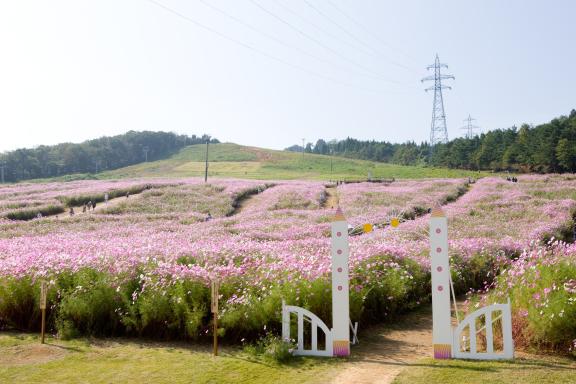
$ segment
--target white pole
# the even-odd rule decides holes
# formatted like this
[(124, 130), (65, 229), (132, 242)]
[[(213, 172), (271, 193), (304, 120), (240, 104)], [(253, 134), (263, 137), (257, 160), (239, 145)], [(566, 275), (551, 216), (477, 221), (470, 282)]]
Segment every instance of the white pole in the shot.
[(440, 208), (435, 208), (431, 213), (429, 234), (430, 240), (431, 269), (432, 283), (433, 336), (434, 359), (449, 359), (452, 355), (452, 332), (450, 306), (450, 273), (448, 253), (448, 233), (447, 219)]
[(348, 225), (340, 208), (339, 207), (331, 224), (331, 246), (332, 268), (332, 318), (333, 352), (334, 356), (350, 356), (349, 303), (349, 266), (348, 264), (349, 258)]

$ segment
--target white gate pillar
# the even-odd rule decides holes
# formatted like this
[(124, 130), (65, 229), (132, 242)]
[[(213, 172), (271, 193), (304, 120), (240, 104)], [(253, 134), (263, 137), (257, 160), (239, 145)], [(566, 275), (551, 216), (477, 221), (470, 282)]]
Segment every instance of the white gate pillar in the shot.
[(332, 322), (333, 350), (334, 356), (350, 356), (349, 303), (349, 266), (348, 264), (349, 258), (348, 225), (340, 208), (338, 208), (335, 216), (332, 221), (331, 228), (332, 285)]
[(429, 230), (431, 263), (432, 291), (433, 329), (433, 346), (435, 359), (450, 359), (452, 356), (452, 334), (450, 300), (450, 274), (448, 250), (448, 232), (447, 219), (443, 212), (440, 208), (436, 208), (431, 212), (430, 226)]

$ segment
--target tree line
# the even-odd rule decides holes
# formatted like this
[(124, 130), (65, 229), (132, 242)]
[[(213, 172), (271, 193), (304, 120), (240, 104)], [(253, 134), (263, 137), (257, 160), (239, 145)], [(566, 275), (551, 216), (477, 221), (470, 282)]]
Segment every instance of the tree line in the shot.
[(145, 131), (141, 132), (130, 131), (125, 134), (89, 140), (78, 144), (72, 143), (65, 143), (49, 146), (42, 145), (32, 149), (19, 149), (3, 153), (0, 157), (0, 166), (4, 166), (4, 181), (9, 182), (15, 182), (21, 180), (52, 177), (77, 173), (95, 173), (105, 170), (115, 169), (143, 162), (146, 160), (150, 161), (168, 157), (187, 145), (206, 143), (209, 139), (212, 144), (220, 142), (206, 135), (198, 136), (179, 135), (174, 133)]
[(428, 141), (418, 144), (412, 141), (400, 144), (383, 141), (362, 141), (351, 138), (328, 141), (320, 139), (314, 144), (308, 143), (305, 148), (297, 145), (285, 149), (286, 150), (339, 156), (406, 165), (423, 165), (474, 170), (482, 170), (530, 172), (576, 172), (576, 110), (572, 110), (569, 115), (556, 118), (547, 123), (536, 126), (525, 124), (518, 128), (498, 129), (469, 138), (456, 138), (444, 144), (438, 144), (431, 149)]

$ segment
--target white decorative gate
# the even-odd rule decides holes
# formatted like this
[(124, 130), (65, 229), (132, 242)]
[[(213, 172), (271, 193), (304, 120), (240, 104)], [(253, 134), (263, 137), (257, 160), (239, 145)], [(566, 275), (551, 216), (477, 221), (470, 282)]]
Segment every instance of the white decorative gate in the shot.
[[(514, 355), (514, 349), (511, 328), (511, 316), (510, 299), (507, 304), (494, 304), (480, 309), (467, 316), (455, 329), (452, 349), (454, 358), (477, 359), (483, 360), (502, 359), (513, 359)], [(494, 325), (498, 325), (501, 330), (502, 340), (502, 347), (500, 351), (495, 351), (494, 336)], [(485, 351), (479, 351), (477, 343), (477, 336), (483, 331), (485, 331), (485, 341), (486, 347)], [(483, 315), (484, 321), (480, 329), (476, 329), (477, 322)], [(501, 312), (497, 317), (492, 316), (497, 312)], [(468, 338), (465, 331), (468, 326)]]
[[(454, 300), (455, 311), (458, 317), (451, 277), (449, 258), (448, 225), (446, 214), (438, 207), (431, 211), (429, 234), (430, 244), (432, 287), (433, 329), (433, 343), (434, 359), (462, 358), (483, 360), (504, 359), (513, 359), (514, 351), (512, 335), (511, 309), (510, 300), (505, 304), (495, 304), (480, 309), (472, 313), (454, 328), (452, 324), (450, 309), (450, 290)], [(499, 345), (495, 344), (494, 330), (502, 337), (495, 338)], [(497, 312), (501, 313), (496, 316)]]
[[(283, 300), (282, 307), (282, 333), (283, 339), (290, 339), (290, 317), (292, 312), (298, 315), (297, 332), (297, 348), (292, 354), (299, 355), (324, 356), (350, 356), (349, 281), (349, 258), (348, 225), (342, 212), (339, 207), (331, 223), (331, 256), (332, 266), (331, 270), (332, 290), (332, 329), (328, 328), (323, 321), (311, 312), (303, 308), (295, 306), (286, 306)], [(310, 349), (305, 349), (304, 336), (304, 320), (310, 321), (311, 327), (311, 338)], [(325, 349), (318, 349), (318, 328), (325, 333)], [(357, 323), (352, 329), (354, 336), (353, 342), (357, 342)]]
[[(332, 331), (326, 326), (324, 322), (311, 312), (303, 308), (295, 306), (287, 306), (284, 301), (282, 304), (282, 338), (285, 340), (291, 340), (290, 317), (292, 313), (297, 314), (297, 347), (293, 352), (294, 355), (325, 356), (333, 356), (333, 342)], [(311, 324), (311, 344), (310, 349), (305, 349), (304, 340), (304, 321), (309, 321)], [(325, 335), (325, 349), (318, 349), (318, 329), (321, 329)]]

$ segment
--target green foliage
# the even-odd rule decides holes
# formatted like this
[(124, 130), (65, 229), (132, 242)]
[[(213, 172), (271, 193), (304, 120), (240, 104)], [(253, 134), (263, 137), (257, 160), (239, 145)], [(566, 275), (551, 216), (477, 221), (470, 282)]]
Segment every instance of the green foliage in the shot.
[(105, 201), (105, 194), (108, 193), (110, 199), (126, 196), (127, 193), (132, 194), (138, 194), (146, 190), (157, 188), (176, 185), (174, 184), (142, 184), (124, 188), (113, 189), (109, 191), (96, 194), (85, 195), (63, 196), (58, 197), (57, 199), (67, 206), (70, 207), (74, 207), (81, 206), (90, 202), (95, 202), (97, 203)]
[(66, 211), (62, 205), (46, 205), (44, 206), (33, 207), (27, 208), (23, 208), (12, 211), (7, 212), (4, 217), (11, 220), (31, 220), (37, 218), (39, 213), (43, 216), (48, 216), (58, 214)]
[(0, 330), (7, 328), (29, 331), (37, 330), (40, 320), (39, 298), (40, 294), (39, 285), (34, 283), (29, 277), (19, 278), (8, 278), (0, 281)]
[[(396, 315), (414, 308), (420, 304), (429, 300), (430, 294), (430, 274), (422, 269), (414, 261), (407, 259), (395, 260), (385, 256), (380, 256), (372, 259), (359, 268), (355, 278), (351, 279), (350, 285), (351, 289), (350, 304), (351, 318), (360, 320), (364, 324), (378, 323), (383, 318), (390, 318)], [(371, 264), (370, 268), (365, 264)]]
[(262, 356), (267, 359), (279, 363), (286, 363), (294, 359), (292, 352), (296, 347), (293, 341), (289, 340), (283, 340), (279, 337), (268, 332), (265, 336), (258, 340), (255, 344), (251, 344), (244, 347), (244, 351), (255, 356)]
[(83, 335), (108, 336), (121, 334), (121, 319), (119, 314), (124, 302), (119, 292), (114, 288), (115, 282), (109, 275), (88, 269), (84, 269), (74, 274), (63, 276), (58, 280), (58, 286), (61, 297), (56, 322), (56, 327), (61, 338), (68, 339)]
[[(475, 171), (452, 170), (444, 168), (424, 167), (422, 161), (416, 166), (406, 166), (310, 153), (306, 154), (257, 148), (225, 143), (210, 145), (208, 179), (215, 177), (232, 177), (246, 179), (269, 180), (303, 179), (342, 180), (349, 181), (366, 180), (369, 171), (374, 179), (410, 179), (439, 177), (444, 178), (481, 177), (489, 174)], [(98, 174), (99, 178), (113, 179), (129, 177), (203, 177), (205, 168), (204, 158), (200, 156), (205, 154), (205, 145), (193, 145), (185, 148), (170, 158), (126, 167), (112, 171), (108, 171)]]
[(560, 139), (556, 148), (556, 155), (558, 159), (559, 165), (568, 170), (576, 170), (576, 132), (575, 132), (572, 140), (568, 140), (567, 138)]
[(251, 196), (262, 192), (266, 189), (276, 185), (273, 183), (265, 183), (265, 184), (257, 186), (258, 187), (248, 188), (240, 191), (233, 196), (231, 206), (227, 213), (227, 217), (233, 215), (240, 206), (241, 206), (242, 202)]
[[(187, 145), (205, 143), (210, 137), (205, 135), (200, 137), (195, 135), (189, 136), (163, 132), (152, 132), (148, 131), (140, 132), (131, 131), (121, 135), (90, 140), (79, 144), (65, 143), (52, 146), (41, 146), (31, 149), (20, 149), (6, 153), (5, 157), (7, 168), (11, 171), (6, 174), (6, 180), (10, 182), (28, 179), (53, 177), (62, 175), (81, 174), (72, 176), (64, 176), (64, 180), (90, 179), (89, 173), (96, 173), (105, 169), (114, 169), (140, 163), (145, 161), (144, 149), (147, 149), (148, 159), (153, 160), (168, 157)], [(211, 142), (218, 143), (213, 138)]]
[[(542, 172), (576, 172), (576, 111), (572, 110), (569, 116), (562, 116), (548, 123), (533, 127), (524, 124), (519, 130), (515, 127), (490, 131), (471, 138), (457, 138), (445, 144), (437, 144), (431, 154), (428, 142), (418, 145), (413, 142), (398, 144), (386, 142), (364, 141), (348, 138), (344, 140), (327, 143), (323, 140), (319, 140), (314, 147), (306, 152), (325, 154), (331, 153), (337, 156), (406, 165), (417, 165), (428, 164), (432, 166), (476, 170), (506, 170)], [(294, 146), (286, 150), (301, 151), (302, 147)]]
[[(210, 289), (203, 281), (173, 280), (168, 276), (152, 276), (137, 270), (132, 276), (116, 276), (90, 269), (83, 269), (75, 272), (63, 272), (52, 278), (54, 282), (49, 293), (49, 328), (55, 327), (60, 337), (71, 338), (87, 335), (103, 336), (122, 335), (142, 336), (159, 339), (197, 339), (211, 334)], [(220, 288), (220, 312), (219, 331), (230, 342), (237, 342), (243, 339), (256, 340), (270, 332), (280, 335), (282, 301), (308, 309), (331, 326), (331, 281), (328, 275), (311, 281), (307, 278), (276, 280), (258, 279), (257, 283), (236, 279), (223, 281)], [(350, 312), (352, 321), (360, 321), (365, 325), (392, 319), (393, 315), (412, 309), (429, 300), (430, 290), (430, 274), (410, 259), (396, 259), (386, 255), (371, 258), (355, 268), (350, 281)], [(2, 279), (0, 283), (0, 327), (32, 330), (38, 327), (39, 316), (38, 303), (39, 291), (38, 284), (27, 279)], [(455, 280), (458, 285), (460, 281), (481, 280), (488, 269), (481, 266), (468, 271), (464, 262), (462, 276)], [(195, 264), (195, 260), (190, 257), (180, 257), (178, 264)], [(274, 355), (282, 355), (284, 346), (273, 344)]]
[(207, 287), (198, 282), (186, 281), (178, 281), (168, 287), (159, 289), (149, 289), (140, 292), (128, 307), (122, 319), (129, 333), (150, 337), (167, 339), (190, 338), (196, 339), (201, 336), (200, 331), (210, 317), (210, 293)]
[(452, 277), (454, 288), (456, 294), (463, 294), (472, 289), (480, 289), (484, 288), (486, 282), (492, 281), (498, 272), (499, 265), (493, 255), (489, 253), (478, 253), (465, 259), (457, 254), (451, 257), (450, 262), (452, 273)]
[[(491, 302), (502, 302), (510, 298), (512, 303), (513, 311), (513, 326), (515, 343), (524, 347), (533, 346), (540, 350), (549, 349), (559, 349), (564, 352), (574, 352), (576, 348), (576, 266), (571, 260), (560, 260), (562, 261), (534, 263), (519, 274), (515, 273), (509, 274), (505, 272), (496, 278), (496, 287), (485, 296), (484, 301)], [(472, 298), (475, 303), (482, 299), (478, 296)]]

